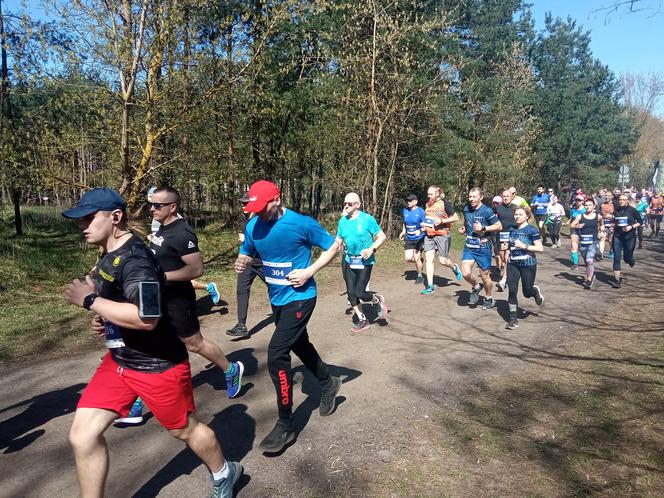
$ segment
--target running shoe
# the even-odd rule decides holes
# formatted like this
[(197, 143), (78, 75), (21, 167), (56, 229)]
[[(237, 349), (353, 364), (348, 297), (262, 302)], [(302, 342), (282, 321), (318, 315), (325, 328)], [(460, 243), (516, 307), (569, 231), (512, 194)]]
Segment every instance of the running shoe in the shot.
[(617, 289), (621, 287), (621, 279), (616, 279), (614, 276), (611, 283), (612, 287)]
[(226, 331), (226, 335), (228, 335), (234, 337), (245, 337), (249, 335), (248, 329), (247, 328), (245, 324), (237, 323), (234, 327)]
[(422, 284), (424, 281), (424, 277), (422, 275), (418, 275), (415, 280), (415, 284)]
[(613, 251), (610, 251), (607, 256), (607, 259), (610, 261), (614, 259), (614, 256)]
[(212, 480), (213, 486), (213, 491), (210, 498), (232, 498), (234, 493), (234, 487), (244, 470), (242, 464), (236, 462), (232, 462), (227, 460), (226, 464), (228, 467), (228, 474), (225, 478), (218, 480)]
[(630, 267), (634, 267), (635, 263), (635, 259), (633, 257), (629, 262), (628, 260), (628, 264)]
[(377, 317), (381, 319), (387, 319), (388, 309), (385, 303), (385, 301), (384, 296), (377, 294), (376, 293), (376, 298), (378, 302), (379, 307), (379, 311), (377, 313)]
[(571, 266), (571, 270), (573, 271), (577, 271), (579, 270), (579, 266), (574, 264)]
[(479, 288), (473, 288), (470, 293), (469, 298), (469, 304), (474, 305), (479, 301), (479, 293), (480, 293), (482, 289), (482, 285), (480, 284)]
[(505, 280), (501, 280), (496, 283), (496, 285), (497, 289), (502, 292), (503, 290), (504, 292), (507, 288), (507, 283)]
[(242, 384), (242, 378), (244, 370), (244, 366), (242, 362), (238, 361), (238, 362), (231, 363), (231, 369), (229, 373), (225, 373), (225, 377), (227, 390), (227, 398), (231, 399), (237, 396), (241, 390)]
[(322, 391), (321, 399), (319, 407), (319, 414), (322, 416), (327, 416), (333, 413), (336, 405), (336, 397), (340, 390), (342, 383), (340, 377), (331, 376), (330, 381), (330, 385)]
[(136, 425), (143, 423), (143, 418), (142, 414), (143, 410), (143, 403), (141, 399), (137, 398), (133, 404), (127, 416), (118, 418), (113, 422), (116, 424)]
[(493, 308), (494, 306), (494, 300), (485, 298), (483, 304), (482, 309), (485, 310), (489, 310)]
[(509, 320), (510, 321), (506, 324), (505, 328), (509, 330), (513, 330), (517, 328), (518, 328), (518, 320), (515, 318), (513, 318)]
[(368, 321), (369, 320), (363, 319), (365, 320), (360, 320), (351, 328), (351, 332), (356, 333), (360, 333), (365, 331), (369, 329), (371, 326)]
[(280, 451), (295, 438), (295, 433), (291, 421), (278, 419), (273, 429), (261, 442), (259, 448), (266, 453), (276, 453)]
[(220, 296), (216, 283), (212, 282), (209, 282), (207, 286), (207, 290), (209, 294), (211, 297), (213, 304), (218, 304), (220, 300)]
[(423, 291), (422, 289), (421, 294), (425, 295), (429, 295), (434, 293), (436, 292), (434, 287), (433, 285), (429, 285), (431, 286), (427, 286)]
[(462, 273), (458, 265), (456, 264), (455, 263), (452, 269), (457, 281), (461, 281), (462, 279)]
[(533, 286), (533, 289), (535, 292), (534, 298), (537, 305), (540, 306), (543, 304), (544, 300), (541, 290), (539, 286)]

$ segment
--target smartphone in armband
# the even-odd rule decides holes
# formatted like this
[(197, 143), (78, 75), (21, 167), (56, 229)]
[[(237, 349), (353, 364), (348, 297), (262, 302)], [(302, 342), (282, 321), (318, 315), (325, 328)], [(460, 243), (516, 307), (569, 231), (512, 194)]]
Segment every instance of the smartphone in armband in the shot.
[(160, 287), (159, 282), (139, 282), (139, 318), (148, 318), (152, 319), (161, 317), (160, 296)]

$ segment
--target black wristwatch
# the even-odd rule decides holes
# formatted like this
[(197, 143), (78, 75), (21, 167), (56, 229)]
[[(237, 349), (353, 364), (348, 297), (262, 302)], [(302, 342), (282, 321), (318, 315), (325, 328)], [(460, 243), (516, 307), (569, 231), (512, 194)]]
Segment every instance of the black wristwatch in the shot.
[(83, 302), (83, 306), (86, 310), (90, 310), (91, 307), (94, 302), (98, 296), (97, 294), (93, 293), (91, 293), (84, 298)]

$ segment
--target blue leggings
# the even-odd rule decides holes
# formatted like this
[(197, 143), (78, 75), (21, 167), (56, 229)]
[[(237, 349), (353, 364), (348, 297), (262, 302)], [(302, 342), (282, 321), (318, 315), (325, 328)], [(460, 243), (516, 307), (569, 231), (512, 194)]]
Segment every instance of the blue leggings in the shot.
[(636, 236), (625, 237), (625, 238), (613, 235), (613, 250), (614, 254), (613, 267), (614, 271), (621, 271), (621, 256), (625, 263), (629, 263), (630, 267), (634, 265), (633, 253), (634, 253), (636, 242)]

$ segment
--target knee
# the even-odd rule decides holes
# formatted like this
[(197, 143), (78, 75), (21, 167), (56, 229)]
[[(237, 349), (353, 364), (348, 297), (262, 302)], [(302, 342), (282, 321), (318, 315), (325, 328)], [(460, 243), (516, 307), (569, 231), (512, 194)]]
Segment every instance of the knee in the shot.
[(203, 348), (205, 341), (200, 332), (194, 335), (183, 339), (183, 343), (184, 342), (188, 351), (194, 353), (199, 353)]
[(471, 268), (466, 266), (462, 266), (462, 276), (465, 278), (469, 278), (472, 276), (472, 272)]
[(70, 429), (69, 434), (69, 441), (74, 450), (78, 452), (85, 452), (95, 446), (96, 442), (98, 441), (102, 434), (100, 431), (94, 430), (93, 426), (87, 424), (79, 423), (75, 420)]

